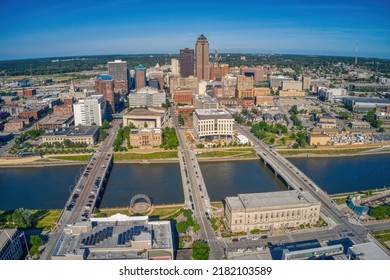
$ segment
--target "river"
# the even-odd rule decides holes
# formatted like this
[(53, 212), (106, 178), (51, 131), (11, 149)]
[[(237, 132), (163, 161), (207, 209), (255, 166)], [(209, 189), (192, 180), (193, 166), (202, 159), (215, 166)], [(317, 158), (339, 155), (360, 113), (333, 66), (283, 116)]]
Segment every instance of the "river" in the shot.
[[(74, 184), (75, 177), (79, 174), (81, 166), (60, 166), (62, 167), (10, 168), (0, 169), (0, 210), (8, 210), (20, 207), (31, 209), (54, 209), (63, 207), (69, 195), (69, 186)], [(179, 167), (178, 163), (169, 163), (165, 164), (115, 164), (111, 173), (103, 199), (100, 207), (127, 207), (132, 196), (142, 193), (151, 197), (155, 204), (183, 203), (183, 195)], [(371, 155), (336, 158), (291, 158), (290, 161), (303, 171), (319, 185), (322, 189), (330, 194), (390, 186), (390, 155)], [(200, 164), (211, 200), (220, 201), (226, 197), (244, 193), (286, 190), (286, 188), (260, 160), (250, 160), (248, 161), (214, 162), (204, 162)]]

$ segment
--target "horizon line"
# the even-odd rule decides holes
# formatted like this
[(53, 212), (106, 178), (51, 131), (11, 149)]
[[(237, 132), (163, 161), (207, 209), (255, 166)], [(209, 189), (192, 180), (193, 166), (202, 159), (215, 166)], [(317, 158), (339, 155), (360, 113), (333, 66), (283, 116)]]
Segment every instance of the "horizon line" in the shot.
[[(102, 56), (141, 56), (160, 55), (179, 56), (180, 53), (172, 52), (149, 52), (151, 53), (145, 52), (147, 53), (125, 53), (103, 54), (95, 54), (73, 55), (56, 56), (38, 57), (21, 58), (1, 59), (0, 57), (0, 63), (2, 62), (23, 60), (46, 59), (67, 58), (97, 57)], [(265, 53), (257, 52), (219, 52), (218, 55), (226, 54), (224, 55), (231, 54), (240, 54), (263, 55), (290, 55), (294, 56), (323, 57), (337, 57), (350, 58), (355, 59), (355, 55), (341, 55), (319, 54), (311, 54), (289, 53), (281, 53), (263, 52)], [(390, 60), (390, 58), (379, 57), (369, 56), (358, 56), (358, 58), (369, 59), (373, 59)], [(213, 51), (208, 54), (213, 55)]]

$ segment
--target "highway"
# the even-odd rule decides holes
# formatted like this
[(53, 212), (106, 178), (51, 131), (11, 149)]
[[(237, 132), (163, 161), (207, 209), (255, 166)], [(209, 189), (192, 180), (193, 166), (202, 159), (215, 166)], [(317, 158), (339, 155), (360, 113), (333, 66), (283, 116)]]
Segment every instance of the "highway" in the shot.
[(95, 152), (84, 170), (72, 192), (64, 208), (61, 213), (56, 226), (50, 234), (49, 239), (41, 256), (41, 259), (51, 259), (55, 246), (59, 239), (64, 228), (69, 224), (73, 224), (82, 221), (86, 221), (93, 212), (97, 202), (100, 200), (104, 190), (104, 181), (110, 170), (109, 169), (112, 162), (112, 146), (119, 128), (120, 121), (113, 120), (111, 129), (108, 129), (108, 135), (99, 148), (97, 152)]
[(236, 128), (253, 143), (259, 156), (263, 158), (280, 176), (284, 178), (288, 186), (297, 190), (310, 192), (317, 200), (321, 202), (321, 213), (326, 219), (330, 219), (337, 225), (335, 229), (340, 236), (348, 236), (356, 243), (363, 243), (367, 238), (367, 229), (356, 223), (351, 223), (345, 215), (333, 205), (329, 196), (325, 193), (309, 178), (285, 158), (269, 147), (263, 142), (256, 138), (250, 131), (250, 127), (237, 126)]
[(209, 220), (212, 216), (210, 201), (207, 190), (195, 153), (189, 149), (188, 145), (182, 134), (182, 131), (179, 125), (176, 114), (173, 108), (170, 108), (172, 120), (174, 125), (181, 149), (179, 160), (184, 162), (180, 164), (183, 165), (185, 169), (185, 173), (187, 176), (186, 180), (181, 180), (189, 183), (184, 186), (184, 194), (187, 191), (191, 201), (185, 201), (185, 205), (190, 204), (194, 217), (199, 224), (200, 228), (199, 232), (197, 233), (198, 239), (207, 241), (210, 248), (209, 259), (214, 260), (219, 260), (223, 258), (224, 250), (221, 243), (216, 237), (212, 228)]

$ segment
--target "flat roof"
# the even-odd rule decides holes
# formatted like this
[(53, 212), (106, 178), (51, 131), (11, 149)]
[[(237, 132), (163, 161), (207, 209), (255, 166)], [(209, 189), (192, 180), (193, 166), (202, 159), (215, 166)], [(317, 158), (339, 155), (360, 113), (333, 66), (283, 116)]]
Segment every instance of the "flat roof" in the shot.
[(355, 255), (359, 255), (360, 258), (367, 260), (390, 260), (390, 256), (384, 251), (374, 242), (366, 242), (368, 243), (357, 244), (350, 247), (350, 249)]
[(376, 98), (358, 97), (344, 97), (345, 99), (354, 101), (355, 102), (373, 103), (390, 104), (390, 100), (389, 99), (381, 98)]
[(163, 114), (161, 113), (155, 112), (150, 110), (144, 109), (140, 108), (142, 109), (135, 109), (131, 111), (126, 113), (124, 116), (160, 116)]
[(233, 118), (229, 112), (224, 109), (196, 109), (195, 112), (198, 117), (198, 119), (212, 119), (216, 118), (221, 119), (233, 119)]
[(47, 116), (40, 120), (39, 121), (38, 123), (42, 125), (60, 125), (64, 124), (69, 121), (69, 119), (73, 117), (74, 116), (70, 114), (68, 115), (61, 115), (63, 116), (51, 115)]
[(87, 135), (91, 135), (95, 134), (97, 130), (99, 130), (100, 127), (96, 125), (92, 126), (78, 126), (74, 127), (69, 131), (68, 136), (76, 136)]
[(12, 237), (15, 233), (17, 230), (15, 229), (10, 228), (6, 229), (0, 229), (0, 250), (4, 247), (8, 240), (12, 239)]
[(296, 190), (291, 190), (287, 191), (283, 191), (271, 192), (260, 193), (240, 194), (236, 197), (230, 197), (226, 198), (229, 202), (233, 209), (240, 209), (270, 207), (287, 206), (303, 204), (314, 203), (319, 203), (310, 193), (306, 192), (300, 192)]
[(88, 259), (138, 259), (146, 258), (146, 253), (140, 253), (140, 249), (132, 249), (132, 241), (150, 242), (151, 250), (164, 249), (169, 250), (173, 249), (171, 229), (171, 225), (169, 221), (157, 221), (149, 222), (148, 217), (143, 216), (131, 217), (121, 214), (117, 214), (113, 216), (105, 218), (94, 218), (90, 221), (69, 226), (65, 228), (54, 252), (53, 256), (63, 256), (80, 255), (84, 254), (85, 250), (89, 251)]

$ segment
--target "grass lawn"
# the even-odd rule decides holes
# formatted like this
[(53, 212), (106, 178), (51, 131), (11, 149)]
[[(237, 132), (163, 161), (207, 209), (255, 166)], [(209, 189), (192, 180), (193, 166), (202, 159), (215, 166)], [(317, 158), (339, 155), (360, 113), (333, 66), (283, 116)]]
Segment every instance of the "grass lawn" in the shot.
[(37, 220), (37, 225), (34, 227), (39, 228), (45, 230), (49, 230), (53, 228), (56, 224), (56, 222), (60, 215), (62, 210), (49, 210), (48, 213), (41, 215), (38, 221)]
[(144, 160), (157, 159), (178, 158), (178, 152), (176, 151), (164, 151), (165, 152), (144, 153), (146, 154), (138, 153), (114, 153), (114, 159), (115, 161), (128, 160)]
[(381, 244), (390, 249), (390, 247), (384, 243), (390, 241), (390, 229), (386, 229), (388, 230), (378, 231), (376, 231), (372, 232), (372, 234)]
[[(164, 217), (168, 217), (179, 211), (184, 207), (182, 206), (162, 207), (161, 207), (156, 206), (154, 210), (150, 215), (151, 216), (156, 216), (161, 218), (162, 220)], [(111, 216), (118, 213), (126, 215), (130, 215), (129, 214), (128, 210), (124, 208), (114, 209), (108, 209), (100, 208), (98, 214), (95, 214), (95, 216)]]
[(369, 147), (365, 148), (361, 148), (343, 149), (336, 149), (332, 150), (326, 149), (314, 149), (310, 150), (306, 149), (282, 150), (278, 150), (279, 153), (284, 156), (290, 156), (302, 154), (306, 154), (327, 155), (336, 155), (353, 154), (373, 149), (375, 148)]
[(77, 161), (87, 162), (91, 159), (92, 155), (87, 154), (85, 155), (71, 155), (65, 156), (67, 155), (61, 156), (51, 156), (47, 158), (49, 158), (62, 160)]
[[(62, 210), (30, 210), (30, 211), (32, 215), (33, 223), (33, 227), (36, 228), (44, 230), (48, 230), (52, 229), (55, 225), (58, 218)], [(1, 211), (0, 214), (0, 228), (11, 227), (13, 226), (9, 224), (7, 222), (7, 218), (13, 214), (13, 211), (6, 211), (8, 212)]]
[(236, 157), (240, 158), (251, 157), (256, 157), (256, 153), (253, 148), (244, 148), (242, 149), (232, 149), (220, 150), (205, 152), (197, 155), (198, 158), (219, 157)]

